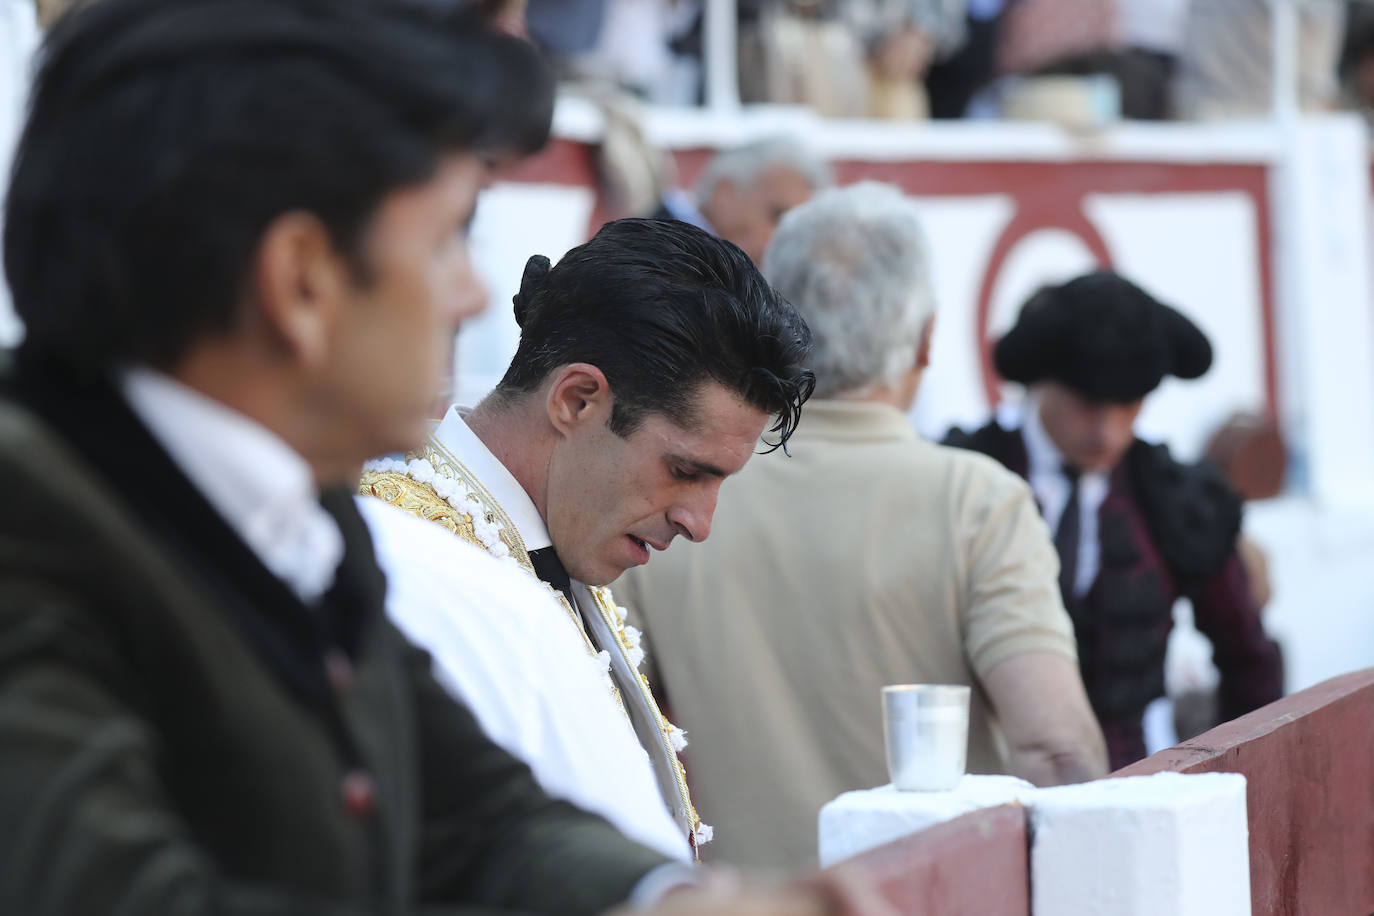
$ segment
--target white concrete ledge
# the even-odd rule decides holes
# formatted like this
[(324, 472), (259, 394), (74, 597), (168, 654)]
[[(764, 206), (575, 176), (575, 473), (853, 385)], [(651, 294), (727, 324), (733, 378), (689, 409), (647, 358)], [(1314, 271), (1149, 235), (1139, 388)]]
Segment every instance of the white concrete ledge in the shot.
[(1245, 777), (1239, 774), (1182, 774), (1166, 772), (1147, 776), (1105, 780), (1037, 792), (1030, 805), (1032, 911), (1038, 916), (1247, 916), (1251, 912)]
[[(942, 121), (910, 122), (826, 119), (801, 106), (753, 105), (722, 112), (699, 108), (640, 106), (646, 137), (666, 149), (725, 148), (776, 135), (795, 136), (812, 145), (818, 153), (833, 158), (866, 161), (1066, 161), (1085, 160), (1187, 163), (1270, 164), (1279, 161), (1282, 139), (1274, 123), (1262, 120), (1213, 123), (1181, 123), (1114, 122), (1092, 132), (1074, 132), (1049, 123), (1000, 121)], [(595, 143), (604, 131), (604, 115), (595, 103), (574, 90), (561, 93), (555, 112), (554, 134), (564, 139)], [(1311, 116), (1304, 123), (1339, 117)]]
[(1037, 789), (1020, 780), (1003, 776), (968, 776), (950, 792), (899, 792), (891, 787), (845, 793), (822, 808), (819, 817), (819, 857), (823, 867), (975, 810), (1011, 803), (1024, 804), (1029, 816), (1032, 911), (1036, 916), (1242, 916), (1250, 913), (1249, 859), (1245, 777), (1239, 774), (1186, 775), (1168, 772), (1147, 776), (1100, 780), (1076, 786)]
[(823, 807), (819, 815), (819, 857), (821, 866), (825, 867), (889, 842), (976, 810), (1020, 801), (1038, 791), (1029, 783), (1011, 776), (988, 776), (966, 775), (955, 789), (943, 792), (902, 792), (889, 785), (874, 789), (844, 793)]

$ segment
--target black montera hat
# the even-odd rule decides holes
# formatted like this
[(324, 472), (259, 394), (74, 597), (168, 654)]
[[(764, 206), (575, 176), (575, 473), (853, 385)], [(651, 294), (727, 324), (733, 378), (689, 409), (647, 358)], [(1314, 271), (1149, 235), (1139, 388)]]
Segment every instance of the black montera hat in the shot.
[(1204, 333), (1187, 318), (1112, 271), (1098, 271), (1038, 292), (1024, 305), (1015, 325), (998, 342), (994, 350), (994, 366), (1005, 379), (1027, 385), (1046, 380), (1056, 381), (1095, 401), (1134, 402), (1155, 389), (1166, 374), (1189, 380), (1203, 375), (1211, 365), (1212, 349)]

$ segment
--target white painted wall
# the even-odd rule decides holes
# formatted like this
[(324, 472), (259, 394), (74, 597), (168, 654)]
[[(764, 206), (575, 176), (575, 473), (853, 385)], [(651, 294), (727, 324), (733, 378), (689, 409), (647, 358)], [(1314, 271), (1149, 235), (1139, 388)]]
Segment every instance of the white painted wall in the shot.
[(556, 263), (567, 250), (583, 241), (596, 198), (590, 189), (557, 185), (502, 183), (483, 193), (471, 231), (472, 255), (480, 277), (488, 291), (488, 307), (483, 314), (467, 323), (458, 336), (454, 378), (454, 400), (473, 405), (496, 385), (514, 353), (519, 342), (519, 329), (514, 319), (512, 298), (518, 291), (526, 260), (532, 255), (544, 254)]
[(1041, 916), (1247, 916), (1251, 913), (1245, 776), (1233, 773), (1183, 774), (1167, 772), (1146, 776), (1104, 780), (1037, 791), (1027, 800), (1030, 821), (1032, 913)]
[[(3, 230), (3, 207), (14, 144), (21, 126), (28, 95), (30, 62), (40, 38), (35, 16), (35, 8), (31, 0), (0, 0), (0, 230)], [(3, 276), (3, 265), (0, 263), (0, 347), (14, 345), (22, 335), (22, 327), (13, 313), (8, 288)]]

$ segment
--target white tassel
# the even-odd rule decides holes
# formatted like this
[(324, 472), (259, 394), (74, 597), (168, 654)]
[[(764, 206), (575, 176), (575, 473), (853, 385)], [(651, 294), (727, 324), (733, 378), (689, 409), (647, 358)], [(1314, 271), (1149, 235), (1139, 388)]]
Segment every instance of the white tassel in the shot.
[(406, 467), (407, 473), (418, 482), (424, 484), (432, 484), (435, 479), (435, 472), (431, 463), (425, 458), (411, 460)]

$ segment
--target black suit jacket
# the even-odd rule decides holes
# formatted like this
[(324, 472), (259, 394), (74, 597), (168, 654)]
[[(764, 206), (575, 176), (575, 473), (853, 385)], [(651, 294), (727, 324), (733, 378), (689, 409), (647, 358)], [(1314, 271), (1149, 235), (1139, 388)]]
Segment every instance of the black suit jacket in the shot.
[(343, 531), (348, 550), (337, 581), (320, 607), (307, 607), (263, 566), (182, 474), (109, 385), (74, 385), (55, 373), (24, 367), (6, 379), (0, 403), (0, 478), (5, 489), (0, 542), (0, 912), (19, 914), (183, 913), (272, 914), (411, 913), (433, 906), (587, 914), (617, 903), (662, 857), (621, 837), (605, 822), (543, 795), (523, 765), (487, 740), (471, 716), (430, 677), (428, 657), (408, 644), (383, 616), (384, 584), (364, 524), (343, 491), (323, 498)]

